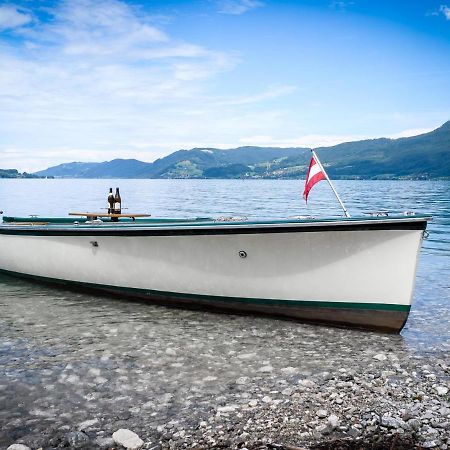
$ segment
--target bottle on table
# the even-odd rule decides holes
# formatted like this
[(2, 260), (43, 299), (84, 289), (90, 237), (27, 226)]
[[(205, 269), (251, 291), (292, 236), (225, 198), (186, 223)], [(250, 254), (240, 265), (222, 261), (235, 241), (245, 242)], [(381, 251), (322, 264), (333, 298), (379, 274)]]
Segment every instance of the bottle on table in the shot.
[(119, 189), (117, 186), (114, 198), (114, 214), (121, 214), (121, 199)]
[(108, 202), (108, 214), (112, 214), (114, 211), (114, 204), (115, 202), (112, 188), (109, 189)]

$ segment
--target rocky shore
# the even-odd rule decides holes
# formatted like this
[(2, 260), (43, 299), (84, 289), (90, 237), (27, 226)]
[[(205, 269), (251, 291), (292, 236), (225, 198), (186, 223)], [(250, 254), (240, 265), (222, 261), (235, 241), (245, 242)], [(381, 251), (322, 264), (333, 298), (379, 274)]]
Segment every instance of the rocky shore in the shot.
[[(54, 427), (49, 423), (44, 436), (32, 439), (20, 439), (7, 450), (47, 449), (51, 448), (146, 449), (270, 449), (288, 450), (303, 449), (423, 449), (427, 448), (450, 449), (450, 368), (444, 360), (435, 360), (433, 366), (400, 363), (395, 354), (380, 353), (373, 356), (370, 364), (362, 370), (339, 368), (333, 373), (328, 371), (306, 378), (299, 375), (295, 367), (287, 366), (276, 372), (271, 365), (260, 366), (257, 384), (249, 377), (239, 377), (229, 387), (229, 392), (209, 400), (215, 405), (199, 415), (195, 404), (190, 405), (191, 413), (178, 416), (163, 424), (155, 426), (142, 424), (138, 426), (139, 436), (127, 428), (113, 431), (109, 423), (100, 415), (71, 426)], [(152, 416), (147, 405), (136, 404), (135, 409)], [(156, 401), (169, 403), (172, 395), (166, 394)], [(124, 426), (136, 423), (132, 418), (123, 419)], [(216, 381), (211, 376), (208, 382)]]
[[(140, 392), (139, 382), (133, 386), (123, 386), (122, 397), (116, 394), (110, 398), (109, 407), (103, 410), (87, 406), (78, 417), (85, 419), (74, 423), (66, 423), (73, 415), (63, 412), (56, 417), (47, 410), (36, 409), (29, 412), (33, 417), (23, 421), (20, 414), (10, 411), (10, 419), (3, 424), (3, 436), (14, 437), (19, 430), (28, 428), (31, 432), (15, 440), (8, 450), (71, 448), (76, 449), (233, 449), (277, 449), (281, 450), (316, 449), (416, 449), (434, 448), (444, 450), (450, 448), (450, 368), (448, 360), (416, 357), (401, 361), (397, 354), (392, 352), (363, 355), (366, 363), (352, 368), (345, 366), (305, 376), (299, 368), (291, 365), (275, 367), (265, 360), (252, 375), (241, 376), (227, 383), (226, 388), (219, 393), (205, 396), (203, 390), (192, 386), (182, 399), (176, 400), (170, 391), (144, 402), (133, 397), (133, 391)], [(67, 366), (60, 376), (60, 382), (79, 387), (84, 383), (72, 373), (74, 368)], [(100, 370), (91, 368), (87, 371), (105, 388), (109, 380), (101, 378)], [(217, 376), (211, 375), (202, 378), (196, 385), (220, 383)], [(46, 398), (35, 401), (44, 408), (53, 408)], [(253, 359), (256, 355), (242, 353), (237, 356), (243, 361)], [(106, 392), (100, 389), (91, 394), (90, 402)], [(167, 348), (164, 355), (175, 357), (178, 352)], [(160, 416), (171, 419), (161, 421)]]
[(187, 449), (310, 450), (349, 449), (396, 450), (435, 448), (444, 450), (450, 448), (450, 367), (449, 310), (444, 302), (432, 311), (440, 320), (430, 321), (431, 310), (418, 308), (411, 318), (403, 336), (379, 334), (309, 325), (261, 317), (225, 315), (196, 311), (175, 310), (143, 304), (53, 290), (8, 280), (1, 284), (2, 295), (0, 299), (0, 448), (13, 450), (74, 448), (97, 449)]

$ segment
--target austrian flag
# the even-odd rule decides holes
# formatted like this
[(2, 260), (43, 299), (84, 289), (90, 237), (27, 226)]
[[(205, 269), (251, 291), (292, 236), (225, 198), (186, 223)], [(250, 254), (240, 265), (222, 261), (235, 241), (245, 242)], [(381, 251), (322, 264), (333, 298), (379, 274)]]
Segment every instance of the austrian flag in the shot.
[(320, 181), (326, 179), (325, 175), (321, 167), (317, 162), (313, 156), (311, 159), (306, 179), (304, 192), (303, 196), (306, 202), (308, 198), (309, 193), (313, 186)]

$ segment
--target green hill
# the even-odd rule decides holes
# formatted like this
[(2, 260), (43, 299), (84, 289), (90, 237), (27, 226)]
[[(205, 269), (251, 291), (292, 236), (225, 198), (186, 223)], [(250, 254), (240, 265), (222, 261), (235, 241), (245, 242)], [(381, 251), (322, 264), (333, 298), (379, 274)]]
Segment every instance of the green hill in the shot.
[(436, 130), (422, 135), (405, 138), (393, 139), (376, 139), (342, 144), (332, 147), (319, 150), (323, 161), (329, 161), (328, 173), (335, 178), (416, 178), (431, 179), (443, 178), (450, 179), (450, 120)]
[[(99, 163), (70, 163), (57, 166), (35, 173), (38, 176), (46, 176), (80, 178), (279, 178), (284, 179), (304, 177), (310, 158), (310, 151), (306, 148), (248, 147), (224, 150), (211, 148), (197, 148), (177, 151), (152, 163), (148, 163), (132, 159), (117, 159), (112, 161)], [(318, 148), (317, 152), (330, 177), (345, 179), (450, 179), (450, 120), (434, 131), (417, 136), (395, 139), (382, 138), (344, 143), (335, 146)]]
[(0, 169), (0, 178), (40, 178), (36, 175), (27, 173), (27, 172), (20, 173), (15, 169)]

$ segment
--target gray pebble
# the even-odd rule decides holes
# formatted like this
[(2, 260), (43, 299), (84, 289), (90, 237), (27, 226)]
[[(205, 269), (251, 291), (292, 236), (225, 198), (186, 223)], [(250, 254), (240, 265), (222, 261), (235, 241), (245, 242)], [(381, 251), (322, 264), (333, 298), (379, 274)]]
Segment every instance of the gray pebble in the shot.
[(66, 435), (66, 439), (68, 444), (72, 447), (77, 449), (80, 448), (85, 448), (88, 446), (89, 442), (89, 437), (84, 433), (80, 431), (74, 431), (76, 432), (71, 432)]

